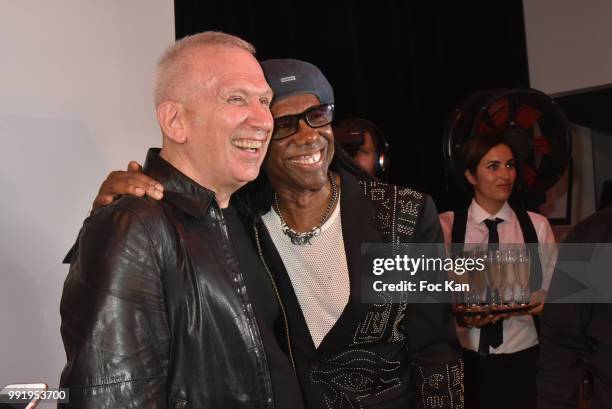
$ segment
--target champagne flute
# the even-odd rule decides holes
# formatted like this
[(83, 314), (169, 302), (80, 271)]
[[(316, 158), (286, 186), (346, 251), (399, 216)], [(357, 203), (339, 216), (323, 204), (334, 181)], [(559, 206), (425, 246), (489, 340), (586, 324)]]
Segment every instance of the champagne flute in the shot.
[(473, 274), (474, 272), (465, 267), (467, 260), (473, 259), (475, 257), (475, 253), (474, 249), (469, 251), (464, 251), (461, 255), (463, 266), (464, 272), (463, 277), (465, 281), (468, 285), (469, 290), (465, 294), (466, 301), (469, 309), (474, 310), (480, 310), (480, 293), (482, 286), (477, 280), (477, 277)]
[(520, 302), (524, 305), (529, 303), (529, 289), (530, 267), (531, 263), (529, 249), (526, 247), (522, 247), (518, 249), (516, 266), (518, 283), (520, 287), (521, 293), (521, 298)]
[(491, 307), (496, 307), (499, 293), (501, 275), (500, 270), (500, 257), (499, 250), (490, 250), (487, 255), (487, 266), (485, 274), (485, 278), (491, 294)]
[[(459, 271), (456, 267), (455, 269), (449, 272), (449, 278), (459, 284), (469, 284), (469, 280), (467, 274), (464, 272)], [(469, 292), (463, 292), (463, 291), (454, 295), (455, 301), (459, 308), (464, 308), (469, 309), (470, 303), (469, 296)], [(457, 260), (463, 258), (464, 251), (459, 251), (451, 254), (451, 258), (453, 259), (453, 266), (457, 266)]]
[(487, 267), (486, 263), (487, 253), (482, 250), (477, 250), (473, 252), (473, 260), (480, 259), (485, 261), (484, 265), (484, 269), (481, 270), (477, 269), (477, 265), (475, 263), (475, 268), (471, 271), (472, 281), (474, 288), (475, 299), (474, 302), (481, 308), (486, 301), (487, 291), (486, 273)]
[(514, 287), (517, 281), (517, 277), (515, 269), (515, 264), (517, 260), (517, 249), (510, 247), (501, 250), (501, 285), (504, 304), (508, 305), (512, 305), (514, 301)]

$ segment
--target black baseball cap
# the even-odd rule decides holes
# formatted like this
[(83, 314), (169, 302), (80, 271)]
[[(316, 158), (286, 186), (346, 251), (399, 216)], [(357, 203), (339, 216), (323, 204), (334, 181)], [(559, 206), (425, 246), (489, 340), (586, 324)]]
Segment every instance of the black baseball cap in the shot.
[(318, 98), (321, 104), (334, 104), (334, 96), (332, 87), (319, 68), (312, 64), (304, 61), (292, 59), (270, 59), (260, 63), (267, 81), (274, 93), (274, 101), (278, 101), (287, 97), (303, 94), (313, 94)]

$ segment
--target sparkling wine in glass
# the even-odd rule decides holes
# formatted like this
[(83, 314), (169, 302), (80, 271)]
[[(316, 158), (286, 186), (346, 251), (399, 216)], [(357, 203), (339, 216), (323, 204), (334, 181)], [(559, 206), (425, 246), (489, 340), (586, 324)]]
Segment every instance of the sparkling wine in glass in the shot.
[(517, 249), (511, 247), (501, 250), (501, 286), (502, 296), (505, 304), (510, 305), (514, 302), (514, 287), (517, 281), (517, 275), (515, 270), (515, 266), (517, 258)]
[[(464, 271), (460, 271), (457, 267), (453, 270), (449, 271), (449, 279), (453, 281), (458, 284), (469, 284), (469, 279), (467, 273), (466, 275)], [(454, 296), (456, 301), (455, 301), (457, 305), (463, 308), (469, 308), (470, 305), (469, 292), (462, 292), (464, 291), (458, 293)], [(454, 259), (454, 266), (458, 265), (457, 264), (457, 260), (464, 257), (464, 251), (461, 251), (454, 253), (450, 256)]]
[[(484, 265), (484, 269), (479, 270), (475, 263), (475, 268), (470, 272), (471, 276), (471, 282), (473, 286), (474, 301), (480, 308), (484, 305), (486, 301), (487, 291), (487, 286), (486, 275), (487, 265), (485, 261)], [(474, 260), (478, 259), (482, 259), (486, 261), (486, 251), (478, 250), (473, 252), (472, 256)]]
[(530, 259), (529, 249), (526, 247), (521, 247), (518, 251), (516, 266), (517, 275), (518, 283), (520, 287), (521, 291), (521, 304), (529, 304), (529, 289), (530, 267), (531, 266)]
[(499, 250), (492, 250), (488, 252), (487, 259), (485, 274), (485, 278), (488, 286), (490, 290), (491, 298), (491, 303), (493, 307), (498, 303), (499, 297), (499, 292), (501, 284), (501, 274), (500, 257)]

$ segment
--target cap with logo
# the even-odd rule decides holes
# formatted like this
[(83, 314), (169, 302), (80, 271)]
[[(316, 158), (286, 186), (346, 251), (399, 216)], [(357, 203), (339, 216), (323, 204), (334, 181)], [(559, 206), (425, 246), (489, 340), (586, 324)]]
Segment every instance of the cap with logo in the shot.
[(291, 96), (303, 94), (312, 94), (316, 96), (321, 104), (334, 104), (334, 99), (333, 88), (317, 66), (307, 62), (293, 59), (271, 59), (260, 62), (267, 81), (274, 93), (274, 102)]

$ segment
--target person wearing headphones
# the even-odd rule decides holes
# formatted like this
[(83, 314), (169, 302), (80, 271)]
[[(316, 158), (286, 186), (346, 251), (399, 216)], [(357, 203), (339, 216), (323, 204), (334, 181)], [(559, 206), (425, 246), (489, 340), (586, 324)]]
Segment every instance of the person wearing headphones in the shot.
[(339, 143), (352, 157), (358, 166), (371, 176), (383, 180), (387, 179), (389, 164), (389, 146), (380, 127), (370, 121), (360, 118), (348, 118), (339, 122), (335, 129), (339, 136)]

